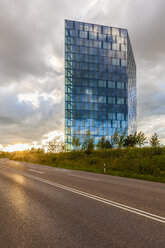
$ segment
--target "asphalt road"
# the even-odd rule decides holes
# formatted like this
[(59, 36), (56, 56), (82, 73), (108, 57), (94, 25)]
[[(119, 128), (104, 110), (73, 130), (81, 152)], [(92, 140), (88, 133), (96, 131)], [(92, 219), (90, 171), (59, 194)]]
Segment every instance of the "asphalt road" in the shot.
[(0, 159), (0, 248), (65, 248), (165, 248), (165, 184), (144, 181), (85, 172), (68, 170), (33, 164), (22, 162), (11, 161), (7, 159)]

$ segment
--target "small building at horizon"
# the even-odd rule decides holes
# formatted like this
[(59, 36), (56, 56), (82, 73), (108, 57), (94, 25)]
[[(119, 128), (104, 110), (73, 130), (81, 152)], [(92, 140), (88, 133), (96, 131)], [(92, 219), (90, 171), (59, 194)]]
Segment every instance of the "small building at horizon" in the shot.
[(116, 129), (116, 127), (121, 134), (126, 130), (127, 135), (136, 132), (136, 117), (137, 113), (136, 86), (136, 66), (134, 57), (128, 33), (126, 29), (87, 23), (69, 20), (65, 20), (65, 143), (68, 150), (72, 150), (72, 141), (74, 136), (79, 137), (82, 145), (87, 130), (89, 130), (94, 139), (94, 143), (97, 144), (101, 137), (105, 136), (106, 139), (110, 140)]

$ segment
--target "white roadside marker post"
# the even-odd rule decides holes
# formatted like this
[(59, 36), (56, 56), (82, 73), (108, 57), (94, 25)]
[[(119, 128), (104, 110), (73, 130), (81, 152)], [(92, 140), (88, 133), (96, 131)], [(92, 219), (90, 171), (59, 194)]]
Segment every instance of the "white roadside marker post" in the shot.
[(104, 173), (106, 173), (106, 164), (104, 162)]

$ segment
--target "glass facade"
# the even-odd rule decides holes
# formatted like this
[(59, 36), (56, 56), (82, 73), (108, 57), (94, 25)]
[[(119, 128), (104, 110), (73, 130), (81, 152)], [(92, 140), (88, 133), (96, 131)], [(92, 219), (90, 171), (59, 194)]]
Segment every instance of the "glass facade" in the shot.
[(116, 129), (123, 133), (126, 128), (128, 134), (136, 131), (136, 66), (127, 30), (99, 25), (65, 20), (65, 142), (68, 150), (72, 150), (72, 141), (74, 135), (80, 138), (80, 142), (83, 143), (84, 136), (89, 128), (94, 141), (96, 145), (102, 136), (110, 140)]

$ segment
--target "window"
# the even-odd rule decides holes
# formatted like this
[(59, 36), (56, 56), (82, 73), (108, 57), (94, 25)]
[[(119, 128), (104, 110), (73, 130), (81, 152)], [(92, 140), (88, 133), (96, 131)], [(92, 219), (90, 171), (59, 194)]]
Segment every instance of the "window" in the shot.
[(113, 81), (108, 81), (108, 88), (115, 88), (115, 82)]
[(87, 38), (87, 32), (84, 31), (80, 31), (79, 33), (79, 37), (82, 38)]
[(115, 120), (116, 118), (116, 113), (108, 113), (108, 119), (111, 120)]
[(83, 30), (83, 23), (77, 22), (75, 22), (75, 29), (78, 30)]
[(103, 48), (106, 49), (111, 49), (111, 43), (105, 42), (103, 42)]
[(126, 53), (127, 49), (127, 46), (125, 44), (121, 44), (121, 51), (125, 51)]
[(114, 120), (112, 124), (113, 126), (113, 128), (117, 128), (118, 127), (119, 129), (120, 125), (120, 121), (116, 120)]
[(116, 38), (117, 43), (120, 43), (124, 44), (124, 37), (118, 36)]
[(121, 36), (126, 37), (127, 37), (127, 30), (121, 29)]
[(99, 96), (99, 102), (102, 103), (106, 103), (106, 97), (105, 96), (101, 96), (100, 98)]
[(115, 104), (116, 102), (115, 101), (115, 97), (108, 97), (108, 103), (111, 104)]
[(76, 37), (74, 36), (78, 37), (78, 31), (74, 30), (70, 30), (70, 36)]
[(92, 39), (97, 39), (97, 33), (91, 32), (89, 32), (89, 38)]
[(107, 38), (108, 42), (112, 42), (110, 43), (115, 42), (116, 38), (115, 40), (115, 36), (109, 35), (107, 35)]
[(90, 29), (90, 25), (85, 23), (84, 24), (84, 29), (85, 31), (89, 31)]
[(124, 120), (124, 113), (117, 113), (117, 120)]
[(94, 47), (97, 48), (101, 48), (101, 41), (99, 41), (95, 40), (94, 43)]
[(118, 59), (113, 58), (112, 61), (112, 65), (116, 65), (119, 66), (120, 62), (120, 60)]
[(107, 35), (111, 34), (111, 28), (109, 27), (105, 27), (104, 25), (103, 30), (104, 35), (105, 34), (109, 34)]
[(119, 50), (119, 44), (115, 43), (113, 43), (112, 46), (112, 50)]
[(125, 60), (121, 59), (121, 66), (127, 66), (127, 60)]
[(119, 29), (115, 28), (112, 28), (112, 34), (115, 35), (119, 35)]
[(100, 34), (99, 32), (98, 37), (98, 39), (101, 41), (106, 41), (106, 35), (104, 34)]
[(73, 30), (73, 21), (66, 20), (65, 23), (65, 27), (68, 28), (72, 28)]
[(100, 80), (99, 81), (99, 87), (106, 87), (106, 81)]
[(117, 98), (117, 104), (124, 104), (124, 98)]
[(124, 83), (122, 82), (117, 82), (117, 89), (124, 89)]
[(101, 33), (101, 26), (97, 25), (94, 25), (94, 32)]

